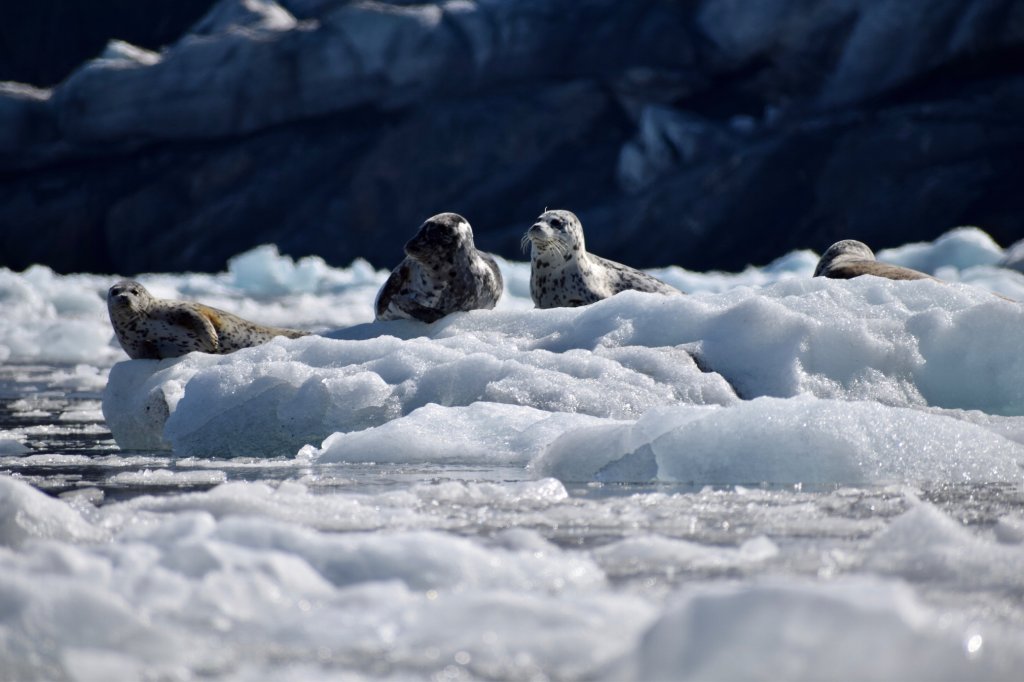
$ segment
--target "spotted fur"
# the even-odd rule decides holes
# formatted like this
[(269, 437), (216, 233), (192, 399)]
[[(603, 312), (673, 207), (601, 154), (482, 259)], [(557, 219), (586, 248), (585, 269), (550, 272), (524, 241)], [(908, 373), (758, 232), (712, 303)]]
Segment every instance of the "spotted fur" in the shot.
[(140, 283), (128, 279), (114, 284), (108, 291), (107, 301), (110, 320), (121, 346), (131, 359), (161, 359), (178, 357), (193, 351), (223, 354), (264, 343), (277, 336), (293, 338), (307, 335), (307, 332), (259, 325), (229, 313), (197, 303), (156, 298)]
[(503, 279), (494, 257), (475, 248), (472, 230), (466, 219), (456, 213), (443, 213), (432, 217), (423, 223), (416, 234), (405, 246), (406, 258), (395, 268), (378, 294), (375, 303), (376, 318), (380, 320), (413, 319), (431, 323), (453, 312), (494, 308), (503, 290)]
[(848, 279), (864, 275), (870, 275), (897, 280), (935, 279), (929, 275), (906, 267), (878, 262), (872, 250), (865, 243), (855, 240), (842, 240), (829, 247), (821, 257), (814, 272), (815, 277), (821, 276), (836, 279)]
[(544, 212), (523, 237), (523, 246), (531, 245), (531, 296), (537, 308), (571, 307), (587, 305), (627, 290), (666, 294), (681, 294), (679, 290), (641, 271), (587, 252), (581, 223), (574, 213), (564, 210), (553, 210)]

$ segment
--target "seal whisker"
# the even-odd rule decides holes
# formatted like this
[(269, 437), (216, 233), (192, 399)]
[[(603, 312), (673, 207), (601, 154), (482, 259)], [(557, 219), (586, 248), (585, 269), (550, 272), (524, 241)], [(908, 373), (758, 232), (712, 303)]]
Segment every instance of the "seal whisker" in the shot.
[(532, 240), (527, 232), (525, 233), (521, 239), (520, 245), (521, 247), (521, 251), (525, 253), (532, 244)]
[(538, 237), (530, 239), (540, 252), (553, 251), (557, 255), (563, 257), (567, 256), (569, 252), (569, 247), (558, 239), (550, 238), (542, 238)]

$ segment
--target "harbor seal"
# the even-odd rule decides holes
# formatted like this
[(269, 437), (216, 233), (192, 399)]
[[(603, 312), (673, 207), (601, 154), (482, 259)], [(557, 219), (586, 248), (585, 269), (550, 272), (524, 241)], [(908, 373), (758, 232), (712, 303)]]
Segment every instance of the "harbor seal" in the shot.
[(814, 272), (813, 277), (821, 276), (836, 279), (849, 279), (863, 275), (871, 275), (896, 280), (905, 280), (936, 279), (928, 274), (908, 268), (876, 261), (873, 251), (865, 244), (856, 240), (842, 240), (829, 247), (821, 257)]
[(682, 294), (679, 290), (645, 273), (625, 265), (586, 252), (581, 222), (575, 214), (566, 210), (550, 210), (543, 213), (522, 238), (523, 249), (531, 244), (531, 296), (537, 308), (572, 307), (587, 305), (627, 290), (666, 294)]
[[(870, 248), (865, 244), (856, 240), (842, 240), (831, 245), (820, 258), (813, 275), (836, 279), (849, 279), (865, 275), (871, 275), (896, 280), (919, 280), (926, 279), (945, 284), (943, 280), (910, 268), (878, 262)], [(1001, 299), (1014, 303), (1018, 301), (996, 292), (988, 292)]]
[(375, 303), (375, 315), (378, 320), (413, 319), (431, 323), (453, 312), (494, 308), (503, 291), (503, 278), (495, 259), (490, 255), (475, 248), (472, 230), (467, 220), (457, 213), (442, 213), (427, 219), (404, 247), (406, 257), (393, 271), (378, 293)]
[(110, 320), (121, 346), (131, 359), (161, 359), (178, 357), (193, 351), (218, 354), (224, 354), (264, 343), (276, 336), (298, 338), (309, 333), (290, 329), (263, 326), (243, 319), (233, 314), (197, 303), (156, 298), (139, 282), (124, 279), (108, 289), (107, 301)]

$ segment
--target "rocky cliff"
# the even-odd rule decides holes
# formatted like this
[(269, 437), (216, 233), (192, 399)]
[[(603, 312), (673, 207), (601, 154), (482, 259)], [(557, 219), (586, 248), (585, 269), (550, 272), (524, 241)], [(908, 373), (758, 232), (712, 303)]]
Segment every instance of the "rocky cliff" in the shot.
[(223, 268), (226, 258), (258, 243), (272, 242), (295, 257), (315, 252), (340, 265), (360, 255), (385, 268), (401, 259), (401, 246), (426, 216), (443, 211), (461, 212), (473, 224), (479, 247), (517, 258), (519, 237), (545, 207), (570, 208), (581, 215), (591, 250), (635, 265), (730, 269), (767, 261), (793, 248), (823, 249), (838, 238), (857, 238), (877, 248), (932, 237), (960, 223), (978, 224), (1005, 245), (1024, 236), (1024, 197), (1016, 178), (1024, 156), (1024, 4), (1016, 0), (761, 0), (651, 0), (454, 0), (432, 3), (325, 0), (222, 0), (172, 44), (157, 52), (116, 41), (54, 88), (0, 84), (0, 264), (17, 269), (39, 261), (64, 271), (209, 270)]

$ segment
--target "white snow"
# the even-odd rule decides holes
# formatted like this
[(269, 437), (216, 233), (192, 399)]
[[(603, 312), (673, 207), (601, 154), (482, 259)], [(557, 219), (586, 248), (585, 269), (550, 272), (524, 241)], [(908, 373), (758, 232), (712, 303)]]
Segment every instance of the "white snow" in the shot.
[[(335, 269), (314, 256), (294, 261), (268, 245), (237, 256), (223, 274), (143, 274), (139, 279), (158, 296), (195, 299), (264, 323), (306, 328), (317, 334), (220, 356), (195, 354), (166, 361), (129, 361), (113, 340), (102, 296), (117, 275), (58, 275), (43, 267), (0, 274), (0, 600), (0, 670), (13, 679), (718, 679), (1016, 679), (1024, 662), (1022, 483), (1024, 479), (1024, 309), (990, 292), (1024, 299), (1024, 274), (996, 266), (1005, 253), (977, 229), (957, 229), (932, 243), (879, 252), (879, 258), (935, 273), (947, 283), (812, 279), (816, 255), (804, 250), (740, 273), (655, 272), (690, 295), (675, 298), (629, 292), (586, 308), (537, 311), (528, 298), (528, 263), (501, 261), (507, 290), (496, 310), (452, 315), (434, 324), (373, 321), (372, 299), (387, 273), (362, 262)], [(64, 452), (54, 440), (104, 438), (106, 426), (118, 443)]]

